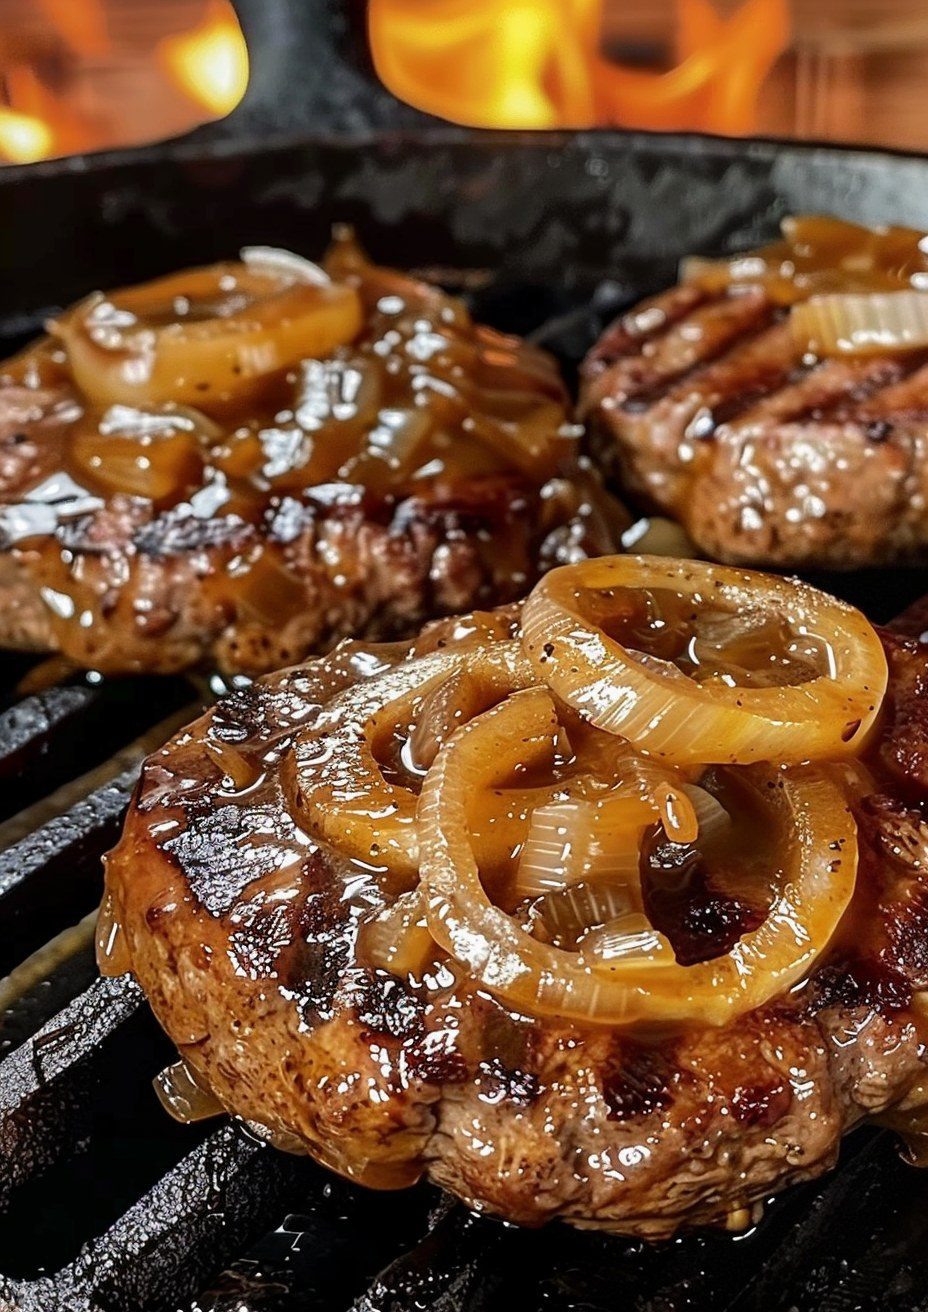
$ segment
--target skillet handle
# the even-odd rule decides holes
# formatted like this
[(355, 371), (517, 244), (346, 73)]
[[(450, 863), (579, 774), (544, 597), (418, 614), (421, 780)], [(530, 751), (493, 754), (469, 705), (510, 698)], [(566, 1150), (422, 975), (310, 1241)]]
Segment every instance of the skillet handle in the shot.
[(366, 0), (232, 0), (248, 47), (250, 66), (249, 86), (240, 105), (226, 119), (197, 129), (196, 138), (241, 143), (285, 137), (367, 134), (372, 131), (419, 129), (439, 121), (402, 103), (381, 84), (374, 69), (367, 35)]

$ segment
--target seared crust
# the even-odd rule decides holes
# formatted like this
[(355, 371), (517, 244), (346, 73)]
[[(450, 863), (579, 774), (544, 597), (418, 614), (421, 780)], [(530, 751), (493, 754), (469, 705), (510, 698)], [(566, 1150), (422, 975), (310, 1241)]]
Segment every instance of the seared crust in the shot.
[[(270, 677), (234, 694), (148, 761), (121, 842), (108, 861), (106, 922), (120, 926), (114, 963), (132, 967), (164, 1028), (225, 1106), (291, 1147), (296, 1141), (336, 1169), (383, 1188), (405, 1184), (424, 1172), (474, 1206), (531, 1226), (553, 1218), (656, 1239), (693, 1224), (747, 1224), (754, 1203), (791, 1182), (815, 1177), (834, 1163), (843, 1133), (905, 1098), (924, 1064), (918, 991), (928, 987), (928, 791), (916, 772), (907, 800), (880, 793), (860, 805), (861, 859), (855, 917), (843, 927), (829, 956), (800, 989), (726, 1027), (667, 1035), (591, 1030), (514, 1015), (446, 966), (424, 987), (363, 965), (356, 950), (356, 922), (385, 900), (373, 872), (350, 868), (314, 847), (289, 816), (278, 770), (248, 795), (224, 793), (223, 772), (203, 746), (206, 724), (221, 743), (278, 742), (275, 761), (287, 758), (286, 731), (316, 714), (302, 673), (297, 670)], [(912, 704), (928, 675), (928, 646), (888, 636), (897, 713), (886, 718), (879, 750), (888, 762), (911, 760)], [(424, 641), (437, 646), (450, 630), (438, 623)]]
[[(514, 475), (486, 476), (400, 498), (382, 498), (353, 485), (331, 485), (277, 500), (255, 526), (233, 515), (200, 517), (180, 508), (156, 514), (149, 502), (122, 495), (61, 525), (53, 537), (0, 554), (0, 641), (11, 647), (54, 650), (64, 636), (68, 654), (92, 669), (173, 672), (210, 660), (222, 671), (255, 674), (287, 666), (350, 635), (381, 641), (412, 632), (429, 618), (515, 600), (551, 565), (612, 549), (621, 517), (609, 524), (580, 489), (557, 478), (540, 487)], [(229, 576), (260, 556), (261, 564), (232, 605), (225, 588)], [(74, 609), (84, 606), (95, 621), (82, 631), (73, 624)], [(69, 607), (63, 615), (55, 612), (56, 597)]]
[(808, 363), (798, 360), (783, 313), (758, 286), (711, 294), (682, 285), (638, 307), (609, 328), (585, 361), (582, 406), (591, 427), (594, 450), (626, 490), (642, 502), (679, 520), (701, 551), (716, 559), (747, 564), (844, 568), (924, 558), (928, 549), (928, 369), (924, 353)]

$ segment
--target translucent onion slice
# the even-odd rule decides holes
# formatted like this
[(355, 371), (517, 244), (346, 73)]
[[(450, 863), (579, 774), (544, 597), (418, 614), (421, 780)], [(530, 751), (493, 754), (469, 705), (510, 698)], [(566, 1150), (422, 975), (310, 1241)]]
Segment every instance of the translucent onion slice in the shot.
[[(388, 781), (378, 758), (419, 719), (427, 720), (426, 700), (449, 679), (458, 674), (469, 655), (469, 671), (478, 672), (485, 699), (476, 703), (480, 710), (519, 684), (520, 678), (532, 679), (532, 670), (515, 641), (493, 645), (480, 654), (445, 650), (397, 666), (375, 679), (350, 687), (330, 701), (307, 734), (294, 746), (295, 782), (294, 810), (308, 833), (347, 856), (387, 867), (392, 877), (412, 881), (418, 872), (417, 797), (412, 789)], [(450, 702), (442, 713), (454, 716)]]
[(429, 931), (426, 918), (425, 900), (421, 886), (401, 895), (373, 919), (365, 923), (359, 932), (359, 951), (375, 965), (395, 975), (421, 977), (434, 962), (439, 950)]
[(441, 752), (423, 785), (419, 808), (421, 872), (428, 898), (428, 921), (433, 937), (488, 990), (529, 1014), (552, 1015), (586, 1024), (629, 1024), (639, 1022), (686, 1022), (720, 1025), (776, 996), (803, 976), (828, 943), (854, 891), (857, 864), (856, 828), (841, 787), (826, 770), (813, 767), (785, 770), (758, 767), (746, 773), (777, 835), (778, 891), (764, 925), (744, 936), (726, 956), (695, 965), (642, 963), (621, 954), (590, 968), (577, 954), (537, 940), (491, 901), (483, 885), (467, 825), (468, 801), (485, 788), (496, 786), (515, 768), (545, 760), (557, 730), (557, 711), (546, 689), (522, 690), (464, 726)]
[(610, 973), (615, 963), (622, 962), (639, 966), (656, 966), (665, 967), (673, 964), (673, 950), (668, 940), (654, 928), (643, 913), (631, 910), (584, 935), (581, 946), (580, 961), (595, 971)]
[(199, 484), (202, 478), (204, 452), (221, 434), (221, 429), (204, 415), (189, 407), (172, 405), (144, 411), (116, 404), (99, 416), (85, 416), (75, 427), (70, 438), (70, 459), (78, 471), (90, 480), (90, 486), (99, 485), (108, 492), (121, 492), (155, 501), (179, 498)]
[(521, 653), (516, 642), (496, 644), (472, 654), (465, 665), (452, 674), (425, 698), (409, 738), (405, 756), (407, 765), (424, 774), (433, 762), (440, 748), (460, 726), (517, 688), (527, 686), (535, 681), (530, 662)]
[(903, 290), (883, 293), (819, 295), (793, 306), (790, 315), (791, 332), (798, 349), (819, 356), (859, 356), (924, 349), (928, 344), (928, 292)]
[(688, 838), (681, 841), (697, 844), (702, 848), (724, 840), (730, 832), (732, 823), (730, 816), (720, 801), (706, 789), (698, 786), (687, 785), (684, 790), (691, 805), (696, 831), (692, 838)]
[(224, 1109), (197, 1071), (183, 1058), (154, 1076), (153, 1083), (157, 1097), (168, 1114), (181, 1124), (191, 1124), (223, 1113)]
[(100, 405), (188, 404), (209, 412), (252, 395), (257, 384), (305, 359), (322, 356), (357, 336), (363, 318), (357, 290), (331, 281), (315, 266), (285, 252), (260, 251), (240, 263), (230, 262), (182, 272), (108, 295), (94, 294), (49, 325), (49, 331), (64, 344), (73, 379), (88, 398)]
[(783, 239), (762, 248), (721, 259), (687, 258), (681, 264), (680, 281), (697, 285), (710, 294), (717, 294), (735, 285), (762, 285), (769, 297), (782, 304), (793, 304), (817, 293), (890, 292), (910, 287), (928, 271), (928, 265), (923, 248), (924, 232), (900, 227), (869, 228), (828, 217), (814, 216), (787, 217), (781, 224)]
[[(878, 713), (887, 682), (886, 659), (877, 634), (861, 612), (797, 581), (696, 562), (629, 556), (603, 558), (553, 570), (538, 584), (526, 602), (523, 615), (523, 644), (540, 677), (591, 724), (629, 740), (641, 751), (676, 764), (747, 763), (769, 759), (785, 763), (850, 756), (859, 752)], [(796, 632), (816, 634), (826, 645), (830, 670), (801, 683), (758, 687), (730, 686), (720, 681), (696, 682), (668, 661), (624, 647), (586, 616), (585, 589), (598, 590), (602, 597), (611, 589), (670, 589), (694, 606), (756, 614), (760, 607), (787, 621)]]
[(575, 885), (546, 894), (535, 907), (534, 915), (540, 918), (548, 932), (559, 941), (559, 946), (568, 945), (573, 946), (586, 941), (599, 931), (589, 927), (610, 924), (641, 909), (640, 890), (621, 879), (607, 878)]
[(392, 875), (414, 881), (418, 868), (418, 844), (415, 823), (417, 798), (412, 790), (388, 781), (378, 760), (378, 748), (413, 721), (417, 704), (461, 665), (461, 655), (442, 652), (397, 666), (372, 680), (349, 687), (334, 697), (321, 713), (310, 731), (302, 736), (293, 749), (296, 789), (293, 800), (298, 820), (314, 838), (359, 861), (388, 866)]
[(521, 852), (515, 882), (515, 892), (519, 898), (532, 897), (588, 880), (620, 876), (632, 884), (637, 884), (640, 841), (645, 828), (655, 820), (655, 808), (644, 799), (625, 795), (596, 801), (572, 800), (537, 807), (531, 815), (529, 831)]

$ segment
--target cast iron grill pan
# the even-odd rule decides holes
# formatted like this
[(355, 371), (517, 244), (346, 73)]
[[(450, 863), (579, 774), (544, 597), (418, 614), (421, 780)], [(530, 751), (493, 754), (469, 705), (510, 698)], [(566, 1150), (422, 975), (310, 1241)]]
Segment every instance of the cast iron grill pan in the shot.
[[(258, 1143), (228, 1120), (176, 1126), (156, 1103), (150, 1080), (173, 1056), (132, 980), (97, 979), (90, 944), (92, 913), (101, 893), (100, 856), (114, 840), (142, 758), (202, 701), (205, 687), (182, 679), (74, 680), (22, 698), (15, 692), (28, 660), (0, 655), (0, 1161), (0, 1308), (5, 1312), (497, 1312), (703, 1312), (831, 1312), (928, 1310), (928, 1178), (901, 1163), (891, 1135), (864, 1129), (849, 1137), (837, 1172), (771, 1202), (761, 1224), (744, 1237), (701, 1233), (657, 1246), (554, 1227), (529, 1233), (477, 1216), (425, 1185), (397, 1195), (372, 1194)], [(437, 125), (394, 101), (371, 81), (355, 7), (316, 0), (238, 0), (253, 63), (250, 95), (228, 123), (165, 146), (0, 171), (0, 350), (7, 355), (39, 328), (47, 312), (87, 292), (228, 255), (247, 243), (279, 244), (317, 256), (334, 221), (352, 221), (375, 258), (429, 272), (467, 293), (477, 314), (501, 328), (532, 334), (558, 354), (569, 377), (606, 320), (626, 304), (669, 283), (683, 253), (718, 252), (768, 239), (783, 213), (831, 211), (864, 222), (893, 221), (928, 227), (928, 163), (914, 157), (704, 138), (608, 133), (549, 135), (476, 133)], [(928, 588), (925, 570), (897, 570), (816, 579), (886, 621)]]
[[(808, 1312), (881, 1306), (892, 1312), (928, 1307), (928, 1179), (901, 1163), (890, 1135), (864, 1131), (850, 1137), (840, 1169), (819, 1185), (803, 1186), (771, 1204), (763, 1222), (748, 1236), (694, 1235), (658, 1247), (555, 1227), (536, 1234), (477, 1217), (425, 1185), (398, 1195), (375, 1194), (347, 1184), (309, 1162), (268, 1149), (227, 1120), (177, 1127), (156, 1103), (150, 1080), (173, 1056), (133, 981), (96, 979), (88, 920), (100, 893), (100, 856), (114, 840), (143, 755), (194, 711), (205, 687), (179, 678), (69, 682), (21, 699), (14, 692), (24, 660), (7, 655), (0, 666), (8, 690), (0, 721), (0, 968), (8, 976), (0, 1029), (0, 1304), (20, 1312), (298, 1312), (363, 1308), (366, 1312), (488, 1312), (492, 1309), (610, 1312), (617, 1307), (665, 1312), (710, 1308), (723, 1312)], [(559, 354), (568, 372), (622, 294), (608, 285), (588, 299), (554, 284), (548, 289), (481, 278), (470, 298), (476, 312), (498, 325), (527, 329)], [(915, 571), (893, 575), (892, 597), (881, 587), (880, 618), (917, 596), (922, 583)], [(878, 598), (870, 577), (849, 575), (828, 582), (872, 608)], [(40, 949), (57, 936), (59, 960)]]

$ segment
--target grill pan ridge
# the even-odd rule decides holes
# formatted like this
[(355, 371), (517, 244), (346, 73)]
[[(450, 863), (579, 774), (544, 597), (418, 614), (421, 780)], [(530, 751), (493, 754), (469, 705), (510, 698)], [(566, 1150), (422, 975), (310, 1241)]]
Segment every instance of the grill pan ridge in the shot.
[[(850, 1136), (836, 1172), (772, 1201), (762, 1222), (744, 1237), (700, 1233), (656, 1246), (559, 1227), (531, 1233), (474, 1215), (428, 1186), (395, 1195), (369, 1193), (263, 1145), (228, 1120), (177, 1127), (157, 1105), (150, 1080), (173, 1056), (133, 981), (97, 979), (90, 944), (92, 913), (101, 891), (100, 856), (113, 842), (142, 757), (203, 699), (204, 686), (181, 679), (71, 681), (22, 697), (15, 692), (25, 661), (0, 655), (0, 1023), (0, 1312), (497, 1312), (612, 1312), (847, 1312), (851, 1309), (928, 1310), (928, 1179), (902, 1162), (889, 1133), (863, 1129)], [(38, 328), (47, 311), (97, 286), (127, 283), (261, 241), (318, 255), (333, 221), (353, 221), (375, 258), (432, 273), (465, 289), (477, 314), (498, 327), (530, 334), (557, 354), (569, 376), (603, 324), (622, 306), (667, 284), (684, 253), (718, 252), (767, 239), (784, 212), (829, 210), (866, 223), (893, 220), (928, 226), (928, 163), (916, 157), (708, 138), (611, 133), (537, 135), (449, 130), (404, 107), (371, 83), (356, 7), (327, 0), (239, 0), (254, 76), (242, 112), (179, 143), (0, 171), (0, 347), (6, 355)], [(886, 621), (927, 589), (924, 570), (815, 579)], [(294, 82), (307, 38), (320, 56)], [(295, 88), (282, 107), (280, 86)]]

